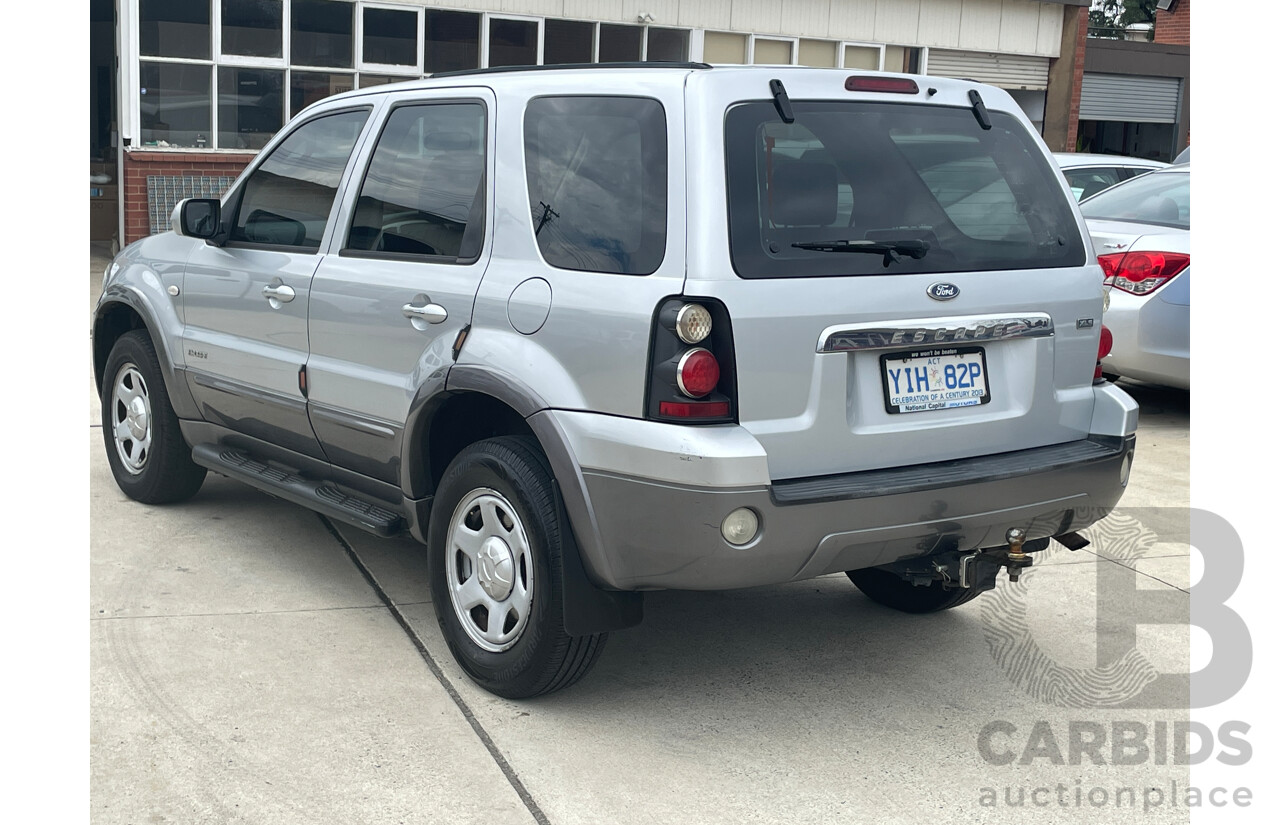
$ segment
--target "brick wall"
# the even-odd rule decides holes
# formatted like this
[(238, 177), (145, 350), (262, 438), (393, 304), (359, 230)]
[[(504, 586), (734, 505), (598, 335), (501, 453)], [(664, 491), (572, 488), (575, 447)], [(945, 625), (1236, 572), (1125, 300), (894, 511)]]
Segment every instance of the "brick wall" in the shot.
[(1078, 17), (1071, 91), (1071, 99), (1068, 118), (1068, 131), (1066, 143), (1064, 147), (1064, 151), (1075, 151), (1077, 141), (1087, 41), (1088, 17), (1088, 7), (1080, 7), (1077, 12)]
[(1173, 6), (1171, 11), (1156, 10), (1155, 33), (1154, 41), (1158, 43), (1182, 45), (1190, 45), (1190, 0), (1178, 0)]
[[(209, 185), (214, 181), (225, 178), (234, 179), (254, 157), (256, 153), (238, 152), (184, 152), (133, 150), (124, 152), (123, 174), (125, 217), (125, 244), (138, 240), (152, 233), (151, 211), (148, 195), (148, 177), (152, 178), (152, 190), (154, 194), (159, 180), (177, 179), (196, 190), (206, 190), (211, 197), (220, 194), (219, 187)], [(185, 178), (196, 180), (181, 181)]]

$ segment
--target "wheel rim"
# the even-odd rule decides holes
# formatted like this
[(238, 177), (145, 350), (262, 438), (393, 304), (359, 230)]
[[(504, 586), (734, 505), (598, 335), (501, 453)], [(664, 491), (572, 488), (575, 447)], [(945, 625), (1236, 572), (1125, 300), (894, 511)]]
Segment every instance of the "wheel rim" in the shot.
[(528, 622), (533, 600), (533, 560), (527, 534), (514, 508), (499, 492), (488, 488), (479, 488), (466, 495), (456, 508), (449, 525), (445, 572), (453, 610), (467, 635), (476, 644), (489, 652), (502, 652), (516, 643)]
[(147, 384), (134, 364), (126, 364), (118, 372), (112, 385), (111, 422), (117, 454), (125, 470), (132, 475), (138, 475), (144, 470), (149, 458), (152, 439), (152, 407)]

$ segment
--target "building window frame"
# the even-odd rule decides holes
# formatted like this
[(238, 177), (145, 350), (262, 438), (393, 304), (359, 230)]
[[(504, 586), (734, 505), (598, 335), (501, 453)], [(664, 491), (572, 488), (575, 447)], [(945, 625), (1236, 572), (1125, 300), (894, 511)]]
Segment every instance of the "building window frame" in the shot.
[(839, 42), (839, 60), (840, 68), (848, 69), (849, 67), (845, 66), (845, 55), (847, 47), (874, 49), (878, 51), (878, 55), (876, 71), (884, 71), (886, 48), (886, 44), (861, 41), (845, 40)]
[[(382, 2), (357, 2), (356, 27), (356, 58), (355, 63), (357, 72), (367, 72), (373, 74), (414, 76), (421, 77), (424, 72), (425, 13), (427, 7)], [(364, 12), (367, 9), (402, 12), (415, 14), (416, 50), (414, 64), (385, 64), (366, 61), (364, 55)]]
[[(536, 63), (530, 65), (543, 65), (544, 51), (544, 25), (546, 18), (542, 16), (487, 12), (483, 12), (481, 20), (480, 68), (492, 68), (490, 64), (491, 47), (490, 40), (490, 20), (501, 20), (530, 23), (536, 23)], [(598, 22), (593, 32), (593, 55), (597, 53), (599, 37), (598, 38)]]
[(747, 46), (746, 65), (754, 65), (756, 45), (759, 41), (788, 43), (790, 47), (790, 63), (781, 65), (798, 65), (799, 47), (800, 36), (793, 37), (777, 35), (762, 35), (750, 34)]

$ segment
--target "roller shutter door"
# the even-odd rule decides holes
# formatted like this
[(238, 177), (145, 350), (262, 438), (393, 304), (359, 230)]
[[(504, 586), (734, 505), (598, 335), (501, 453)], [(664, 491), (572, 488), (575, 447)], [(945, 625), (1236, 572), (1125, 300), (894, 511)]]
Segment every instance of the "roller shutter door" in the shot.
[(965, 78), (1007, 89), (1045, 90), (1048, 84), (1049, 58), (1036, 56), (929, 49), (927, 63), (927, 74), (948, 77)]
[(1162, 123), (1175, 123), (1178, 119), (1180, 96), (1180, 80), (1176, 78), (1084, 73), (1081, 96), (1080, 119), (1087, 120)]

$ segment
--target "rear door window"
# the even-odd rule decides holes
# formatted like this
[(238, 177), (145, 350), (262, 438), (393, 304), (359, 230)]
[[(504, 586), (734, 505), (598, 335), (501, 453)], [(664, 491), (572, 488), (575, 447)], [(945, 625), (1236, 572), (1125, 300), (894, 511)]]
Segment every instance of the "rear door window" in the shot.
[(543, 258), (552, 266), (564, 269), (640, 275), (654, 273), (665, 256), (667, 210), (667, 142), (665, 113), (659, 101), (647, 98), (574, 96), (536, 98), (527, 105), (524, 127), (525, 158), (530, 210), (535, 234)]
[(481, 249), (484, 228), (485, 108), (480, 102), (447, 103), (400, 106), (393, 110), (378, 140), (363, 181), (343, 254), (362, 254), (373, 257), (428, 257), (463, 263), (476, 260)]
[[(1055, 171), (1023, 125), (1011, 115), (990, 111), (993, 128), (984, 131), (968, 108), (861, 102), (793, 102), (795, 122), (783, 123), (771, 101), (734, 105), (727, 114), (725, 130), (731, 252), (737, 274), (749, 278), (793, 277), (1060, 267), (1083, 265), (1086, 251), (1075, 218)], [(919, 257), (882, 251), (901, 244), (925, 252)]]

